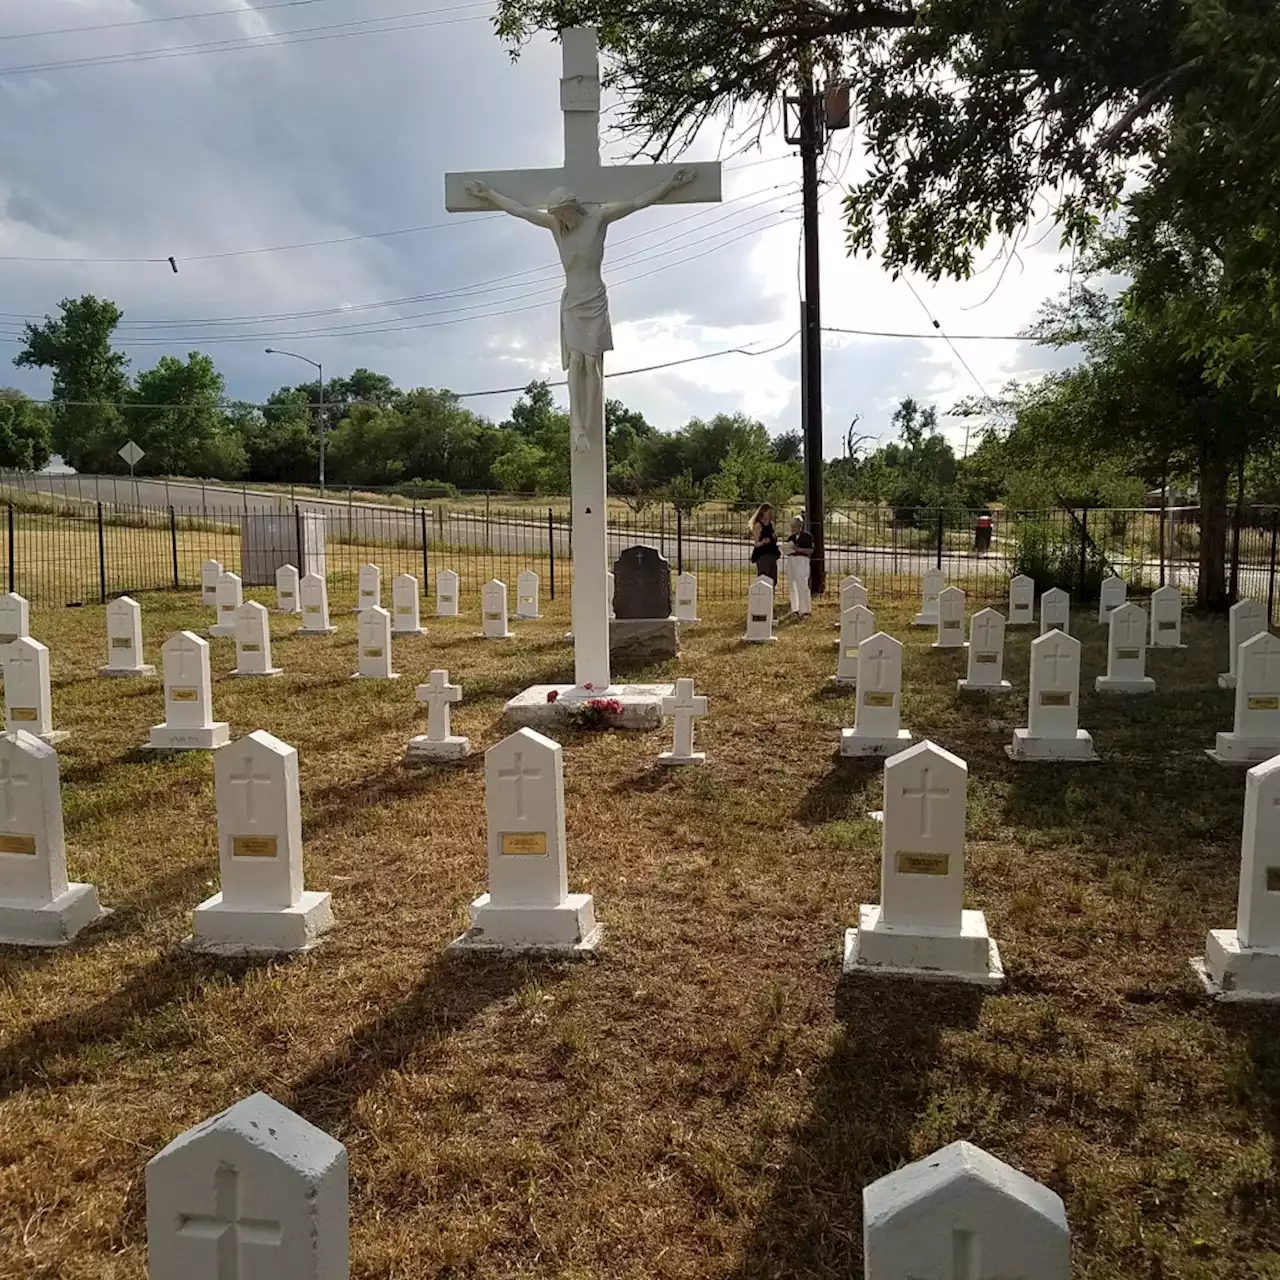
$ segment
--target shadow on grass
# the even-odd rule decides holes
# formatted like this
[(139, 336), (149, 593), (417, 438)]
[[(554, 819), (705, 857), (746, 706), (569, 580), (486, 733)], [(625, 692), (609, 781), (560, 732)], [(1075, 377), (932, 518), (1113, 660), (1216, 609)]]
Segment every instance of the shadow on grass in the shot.
[(837, 753), (833, 758), (833, 767), (808, 788), (796, 810), (796, 818), (805, 824), (818, 825), (835, 820), (865, 817), (867, 805), (867, 789), (883, 775), (884, 759), (877, 757), (844, 757)]
[(464, 773), (483, 771), (484, 754), (476, 754), (448, 767), (418, 766), (407, 768), (399, 760), (378, 772), (347, 779), (316, 789), (308, 795), (304, 809), (304, 837), (319, 837), (365, 820), (370, 810), (409, 799), (421, 798), (435, 792), (452, 792), (459, 777)]
[(749, 1238), (735, 1280), (799, 1276), (859, 1277), (862, 1273), (862, 1191), (866, 1185), (911, 1160), (910, 1135), (928, 1099), (930, 1074), (937, 1061), (944, 1031), (974, 1027), (978, 1020), (984, 993), (971, 987), (861, 977), (842, 981), (836, 996), (837, 1015), (844, 1028), (832, 1052), (811, 1080), (812, 1104), (810, 1120), (794, 1135), (791, 1155), (781, 1169)]
[(375, 1088), (386, 1075), (402, 1070), (410, 1060), (463, 1029), (493, 1003), (506, 999), (530, 980), (544, 985), (561, 980), (564, 965), (549, 964), (544, 966), (478, 957), (440, 956), (404, 1000), (356, 1028), (335, 1052), (310, 1070), (292, 1086), (284, 1103), (332, 1136), (340, 1136), (362, 1096)]

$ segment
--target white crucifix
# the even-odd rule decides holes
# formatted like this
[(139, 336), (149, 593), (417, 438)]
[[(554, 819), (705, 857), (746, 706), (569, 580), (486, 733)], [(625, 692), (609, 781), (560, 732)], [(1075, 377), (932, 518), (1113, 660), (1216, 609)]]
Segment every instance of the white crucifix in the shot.
[(926, 767), (922, 770), (920, 787), (904, 786), (900, 793), (904, 800), (920, 800), (920, 814), (919, 833), (922, 839), (929, 840), (932, 836), (932, 801), (943, 800), (951, 796), (951, 789), (947, 787), (930, 787), (930, 769)]
[(560, 322), (562, 366), (568, 371), (572, 447), (571, 462), (572, 515), (575, 543), (575, 576), (572, 603), (576, 688), (603, 691), (611, 684), (606, 576), (608, 560), (603, 370), (604, 353), (613, 348), (607, 295), (601, 272), (608, 225), (654, 203), (719, 202), (720, 164), (601, 166), (599, 150), (600, 81), (597, 32), (593, 27), (562, 30), (563, 70), (561, 89), (565, 161), (562, 168), (445, 174), (445, 206), (450, 213), (500, 209), (552, 232), (565, 273)]
[(513, 759), (515, 768), (499, 770), (497, 777), (503, 781), (515, 781), (515, 796), (516, 818), (521, 821), (526, 820), (524, 786), (526, 780), (535, 781), (542, 778), (542, 770), (525, 766), (523, 752), (515, 752)]
[(674, 696), (663, 697), (661, 710), (663, 715), (672, 717), (674, 722), (673, 749), (660, 755), (659, 760), (663, 764), (700, 763), (705, 762), (705, 754), (694, 750), (694, 720), (707, 714), (708, 702), (706, 695), (694, 695), (694, 681), (690, 678), (681, 678), (676, 681)]
[(255, 798), (255, 787), (264, 786), (269, 790), (273, 783), (273, 776), (266, 772), (255, 772), (253, 759), (246, 757), (243, 764), (243, 772), (229, 775), (230, 782), (243, 789), (243, 797), (245, 820), (249, 825), (256, 825), (258, 821)]
[(178, 1217), (177, 1230), (180, 1235), (213, 1242), (217, 1280), (243, 1280), (247, 1276), (257, 1273), (257, 1266), (245, 1264), (244, 1250), (251, 1247), (278, 1249), (284, 1240), (281, 1222), (248, 1218), (243, 1213), (237, 1170), (221, 1164), (215, 1174), (215, 1211), (213, 1215), (182, 1215)]
[(425, 702), (428, 708), (428, 741), (441, 742), (451, 735), (451, 705), (462, 700), (462, 686), (449, 683), (447, 670), (437, 669), (430, 672), (428, 682), (417, 691), (419, 701)]
[(3, 808), (0, 818), (5, 824), (11, 824), (17, 821), (17, 787), (28, 787), (31, 781), (29, 773), (18, 774), (14, 771), (10, 760), (0, 760), (0, 804)]

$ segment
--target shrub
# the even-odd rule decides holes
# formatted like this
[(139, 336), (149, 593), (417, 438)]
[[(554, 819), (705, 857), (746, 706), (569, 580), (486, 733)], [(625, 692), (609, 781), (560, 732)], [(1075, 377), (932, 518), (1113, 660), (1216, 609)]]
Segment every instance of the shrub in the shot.
[(1088, 544), (1085, 555), (1083, 582), (1081, 576), (1080, 532), (1075, 524), (1061, 524), (1045, 520), (1018, 521), (1014, 526), (1014, 548), (1011, 563), (1013, 573), (1026, 575), (1035, 581), (1038, 593), (1053, 588), (1060, 588), (1079, 596), (1087, 598), (1097, 595), (1105, 570), (1102, 558), (1092, 543)]

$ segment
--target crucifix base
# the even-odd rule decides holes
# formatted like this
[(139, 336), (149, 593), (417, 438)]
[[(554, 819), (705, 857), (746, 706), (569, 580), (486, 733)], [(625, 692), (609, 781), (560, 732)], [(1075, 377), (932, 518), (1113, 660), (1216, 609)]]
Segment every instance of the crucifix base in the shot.
[(1135, 694), (1149, 694), (1155, 692), (1155, 680), (1151, 677), (1144, 677), (1140, 679), (1110, 678), (1104, 675), (1095, 678), (1095, 692), (1104, 693)]
[(234, 678), (265, 678), (278, 677), (283, 675), (283, 668), (270, 668), (262, 671), (246, 671), (234, 670), (228, 674)]
[(1217, 733), (1215, 747), (1207, 750), (1207, 754), (1218, 763), (1227, 766), (1249, 766), (1264, 762), (1280, 754), (1280, 739), (1251, 737), (1229, 732)]
[(706, 764), (706, 752), (695, 752), (690, 755), (676, 755), (673, 751), (659, 753), (658, 764), (666, 766), (698, 766)]
[(1237, 683), (1237, 676), (1232, 673), (1222, 673), (1217, 676), (1217, 684), (1220, 689), (1231, 691), (1235, 690)]
[(888, 736), (869, 734), (859, 734), (855, 729), (843, 729), (841, 736), (840, 754), (844, 757), (881, 757), (893, 755), (910, 747), (913, 741), (913, 735), (909, 730), (901, 729), (894, 735)]
[(230, 739), (229, 726), (227, 722), (217, 722), (201, 728), (174, 729), (165, 724), (155, 726), (151, 729), (150, 740), (143, 746), (144, 750), (159, 751), (216, 750), (228, 743)]
[(85, 928), (104, 919), (110, 912), (100, 906), (95, 885), (74, 883), (51, 903), (39, 906), (28, 903), (0, 902), (0, 944), (31, 947), (55, 947), (67, 945)]
[(50, 730), (49, 732), (42, 734), (35, 735), (42, 741), (49, 745), (55, 745), (70, 738), (71, 734), (70, 731), (60, 730)]
[(575, 712), (594, 699), (618, 700), (622, 710), (609, 717), (609, 727), (630, 730), (653, 730), (661, 725), (663, 699), (674, 695), (674, 684), (637, 685), (613, 684), (607, 688), (589, 691), (572, 685), (534, 685), (505, 704), (503, 714), (504, 723), (517, 727), (543, 728), (571, 722)]
[(136, 667), (126, 668), (104, 666), (99, 669), (98, 676), (112, 678), (141, 676), (142, 677), (152, 677), (156, 675), (155, 665), (145, 664)]
[(1192, 958), (1190, 963), (1209, 995), (1222, 1002), (1280, 1002), (1280, 948), (1256, 948), (1243, 946), (1236, 930), (1211, 930), (1207, 936), (1205, 956)]
[(330, 895), (322, 892), (304, 892), (296, 906), (250, 909), (225, 905), (220, 892), (197, 907), (193, 919), (193, 932), (183, 943), (190, 950), (227, 957), (290, 954), (307, 951), (318, 945), (322, 935), (334, 926)]
[(411, 738), (407, 746), (403, 763), (408, 766), (444, 762), (457, 762), (466, 758), (470, 752), (469, 739), (462, 736), (452, 735), (440, 740), (431, 740), (425, 734)]
[(1090, 762), (1098, 759), (1091, 735), (1086, 730), (1077, 730), (1073, 737), (1033, 737), (1028, 729), (1020, 728), (1014, 730), (1014, 741), (1004, 748), (1010, 760), (1026, 761)]
[(883, 924), (880, 905), (860, 904), (859, 927), (845, 932), (843, 971), (845, 975), (905, 977), (930, 981), (964, 982), (994, 988), (1004, 985), (1005, 976), (997, 945), (989, 936), (982, 911), (963, 910), (960, 930), (944, 934)]
[(337, 628), (333, 626), (322, 628), (309, 628), (303, 627), (296, 630), (293, 634), (297, 637), (304, 637), (327, 636), (336, 632)]
[(603, 927), (595, 921), (593, 897), (588, 894), (570, 894), (558, 906), (493, 906), (490, 894), (486, 893), (474, 901), (469, 908), (470, 928), (446, 948), (448, 953), (526, 954), (570, 958), (590, 955), (598, 949), (603, 937)]
[(995, 696), (1006, 695), (1012, 693), (1012, 683), (1007, 680), (1002, 680), (998, 683), (986, 684), (971, 682), (965, 678), (957, 680), (957, 692)]

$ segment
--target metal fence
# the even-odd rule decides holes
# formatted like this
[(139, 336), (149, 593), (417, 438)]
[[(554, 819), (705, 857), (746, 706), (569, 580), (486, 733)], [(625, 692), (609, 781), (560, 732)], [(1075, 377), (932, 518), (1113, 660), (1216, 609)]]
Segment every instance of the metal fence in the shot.
[[(568, 501), (502, 503), (492, 495), (418, 505), (301, 500), (290, 505), (278, 495), (246, 491), (234, 502), (226, 489), (174, 485), (169, 506), (81, 499), (32, 486), (29, 479), (20, 490), (1, 480), (0, 499), (9, 498), (1, 538), (8, 585), (39, 607), (103, 601), (119, 594), (199, 587), (201, 563), (214, 558), (252, 584), (265, 576), (250, 554), (249, 523), (269, 517), (279, 549), (304, 572), (320, 567), (307, 527), (323, 531), (325, 570), (335, 602), (355, 597), (358, 568), (368, 560), (379, 564), (387, 577), (411, 572), (431, 595), (436, 571), (450, 567), (471, 591), (492, 577), (511, 583), (522, 569), (538, 572), (547, 597), (567, 596), (572, 583), (573, 533)], [(832, 509), (824, 528), (829, 592), (843, 575), (855, 572), (876, 596), (914, 596), (923, 570), (936, 566), (977, 600), (1004, 601), (1010, 575), (1026, 572), (1041, 589), (1061, 585), (1079, 599), (1091, 598), (1105, 573), (1120, 573), (1137, 594), (1171, 582), (1193, 598), (1197, 587), (1200, 528), (1197, 509), (1106, 509), (987, 513), (955, 509), (911, 511), (858, 507)], [(709, 507), (686, 513), (658, 502), (637, 510), (619, 505), (610, 514), (610, 558), (634, 542), (656, 546), (677, 570), (697, 573), (703, 599), (743, 599), (753, 576), (746, 513)], [(1239, 595), (1268, 600), (1274, 610), (1280, 509), (1246, 508), (1231, 535), (1230, 571)], [(784, 535), (790, 513), (778, 512), (775, 524)]]

